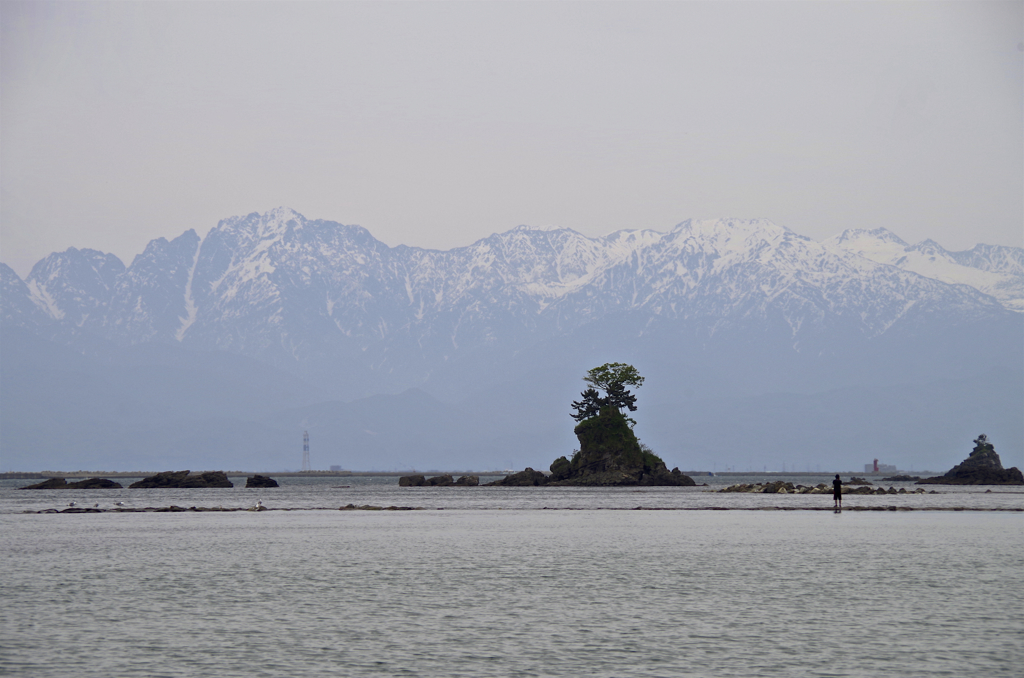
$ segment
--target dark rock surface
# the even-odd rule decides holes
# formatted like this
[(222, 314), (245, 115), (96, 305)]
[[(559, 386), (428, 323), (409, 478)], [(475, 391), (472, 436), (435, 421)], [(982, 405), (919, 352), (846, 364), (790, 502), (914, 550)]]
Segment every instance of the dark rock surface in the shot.
[(269, 477), (257, 474), (247, 478), (245, 488), (275, 488), (280, 486), (277, 481)]
[(549, 478), (543, 473), (535, 470), (528, 466), (524, 471), (508, 475), (503, 479), (486, 484), (493, 486), (538, 486), (547, 484)]
[(479, 475), (465, 475), (460, 477), (455, 481), (455, 485), (460, 486), (479, 486)]
[[(475, 476), (463, 476), (457, 483), (450, 474), (442, 474), (428, 478), (423, 475), (413, 475), (400, 477), (399, 482), (399, 486), (404, 487), (424, 487), (447, 486), (459, 485), (478, 484), (478, 478)], [(477, 478), (477, 483), (462, 482), (466, 478)]]
[[(786, 481), (772, 481), (767, 483), (749, 484), (740, 484), (717, 490), (723, 493), (759, 493), (782, 494), (823, 494), (831, 496), (833, 490), (832, 486), (821, 483), (813, 487), (794, 484)], [(927, 492), (922, 488), (918, 488), (914, 491), (909, 493), (904, 489), (896, 490), (892, 487), (886, 489), (879, 487), (873, 489), (867, 485), (843, 488), (843, 495), (922, 494)]]
[(69, 486), (64, 478), (50, 478), (45, 481), (32, 485), (20, 488), (18, 489), (27, 490), (52, 489), (68, 489)]
[(130, 485), (129, 489), (176, 488), (230, 488), (234, 486), (229, 480), (224, 472), (220, 471), (205, 472), (200, 474), (190, 474), (189, 470), (173, 472), (163, 472), (146, 478)]
[(967, 459), (943, 475), (919, 480), (917, 484), (1000, 485), (1024, 485), (1024, 474), (1017, 468), (1003, 469), (1000, 458), (985, 434), (974, 440), (975, 446)]
[(72, 483), (67, 483), (64, 478), (52, 478), (40, 483), (20, 488), (18, 489), (115, 489), (122, 488), (122, 484), (106, 479), (95, 477)]

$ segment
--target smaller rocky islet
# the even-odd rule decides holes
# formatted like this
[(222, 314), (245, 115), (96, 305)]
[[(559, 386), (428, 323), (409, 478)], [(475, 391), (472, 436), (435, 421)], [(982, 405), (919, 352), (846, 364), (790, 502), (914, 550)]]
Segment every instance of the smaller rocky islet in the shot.
[(280, 486), (275, 479), (260, 474), (256, 474), (247, 478), (245, 488), (275, 488)]
[(974, 442), (975, 447), (964, 461), (943, 475), (917, 480), (917, 484), (974, 485), (1024, 485), (1024, 474), (1016, 467), (1004, 469), (999, 456), (985, 434), (981, 434)]
[[(130, 484), (129, 489), (156, 489), (169, 488), (173, 489), (188, 488), (231, 488), (235, 486), (223, 471), (212, 471), (192, 474), (190, 470), (161, 472)], [(18, 489), (33, 490), (70, 489), (122, 489), (122, 484), (103, 478), (95, 477), (76, 482), (69, 483), (61, 476)], [(247, 478), (246, 488), (275, 488), (280, 486), (277, 481), (267, 476), (256, 474)]]
[(436, 487), (459, 486), (479, 486), (479, 475), (464, 475), (455, 480), (451, 474), (442, 474), (428, 478), (424, 475), (415, 475), (403, 476), (399, 478), (399, 486), (404, 487)]
[(128, 489), (191, 488), (230, 488), (234, 486), (223, 471), (210, 471), (196, 474), (192, 474), (188, 469), (183, 471), (170, 471), (158, 473), (131, 484)]
[(36, 484), (17, 489), (26, 490), (73, 489), (77, 490), (84, 489), (118, 489), (122, 488), (122, 484), (107, 479), (96, 477), (87, 479), (80, 481), (69, 483), (62, 477), (57, 478), (51, 478)]
[[(211, 471), (193, 474), (190, 470), (163, 472), (150, 476), (130, 485), (128, 489), (155, 489), (166, 488), (175, 489), (230, 488), (235, 487), (223, 471)], [(280, 486), (275, 479), (259, 474), (247, 477), (245, 488), (275, 488)]]

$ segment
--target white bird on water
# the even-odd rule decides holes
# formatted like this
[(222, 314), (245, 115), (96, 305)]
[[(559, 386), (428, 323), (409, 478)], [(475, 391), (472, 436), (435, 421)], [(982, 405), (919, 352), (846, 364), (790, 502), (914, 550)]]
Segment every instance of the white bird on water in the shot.
[(68, 507), (73, 507), (76, 505), (76, 501), (72, 501), (67, 504)]
[(114, 503), (117, 506), (125, 506), (125, 503), (122, 501), (118, 501)]

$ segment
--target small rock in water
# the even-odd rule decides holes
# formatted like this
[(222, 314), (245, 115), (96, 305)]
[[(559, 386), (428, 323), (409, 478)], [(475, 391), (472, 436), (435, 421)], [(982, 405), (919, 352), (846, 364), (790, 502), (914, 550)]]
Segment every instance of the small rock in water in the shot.
[(275, 488), (280, 486), (275, 479), (262, 475), (256, 474), (246, 479), (246, 488)]

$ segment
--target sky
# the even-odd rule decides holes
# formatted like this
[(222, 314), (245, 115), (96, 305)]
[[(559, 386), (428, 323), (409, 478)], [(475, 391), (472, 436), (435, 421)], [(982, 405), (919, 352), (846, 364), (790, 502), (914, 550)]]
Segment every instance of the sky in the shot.
[(128, 263), (155, 237), (173, 238), (191, 227), (203, 235), (222, 218), (288, 206), (309, 217), (362, 225), (386, 244), (448, 249), (524, 224), (540, 228), (571, 228), (594, 237), (625, 228), (669, 229), (686, 218), (765, 218), (819, 240), (852, 228), (888, 228), (912, 243), (929, 237), (951, 250), (967, 249), (980, 242), (1024, 247), (1024, 3), (1020, 2), (133, 2), (4, 2), (0, 2), (0, 259), (24, 277), (38, 259), (71, 246), (112, 252)]

